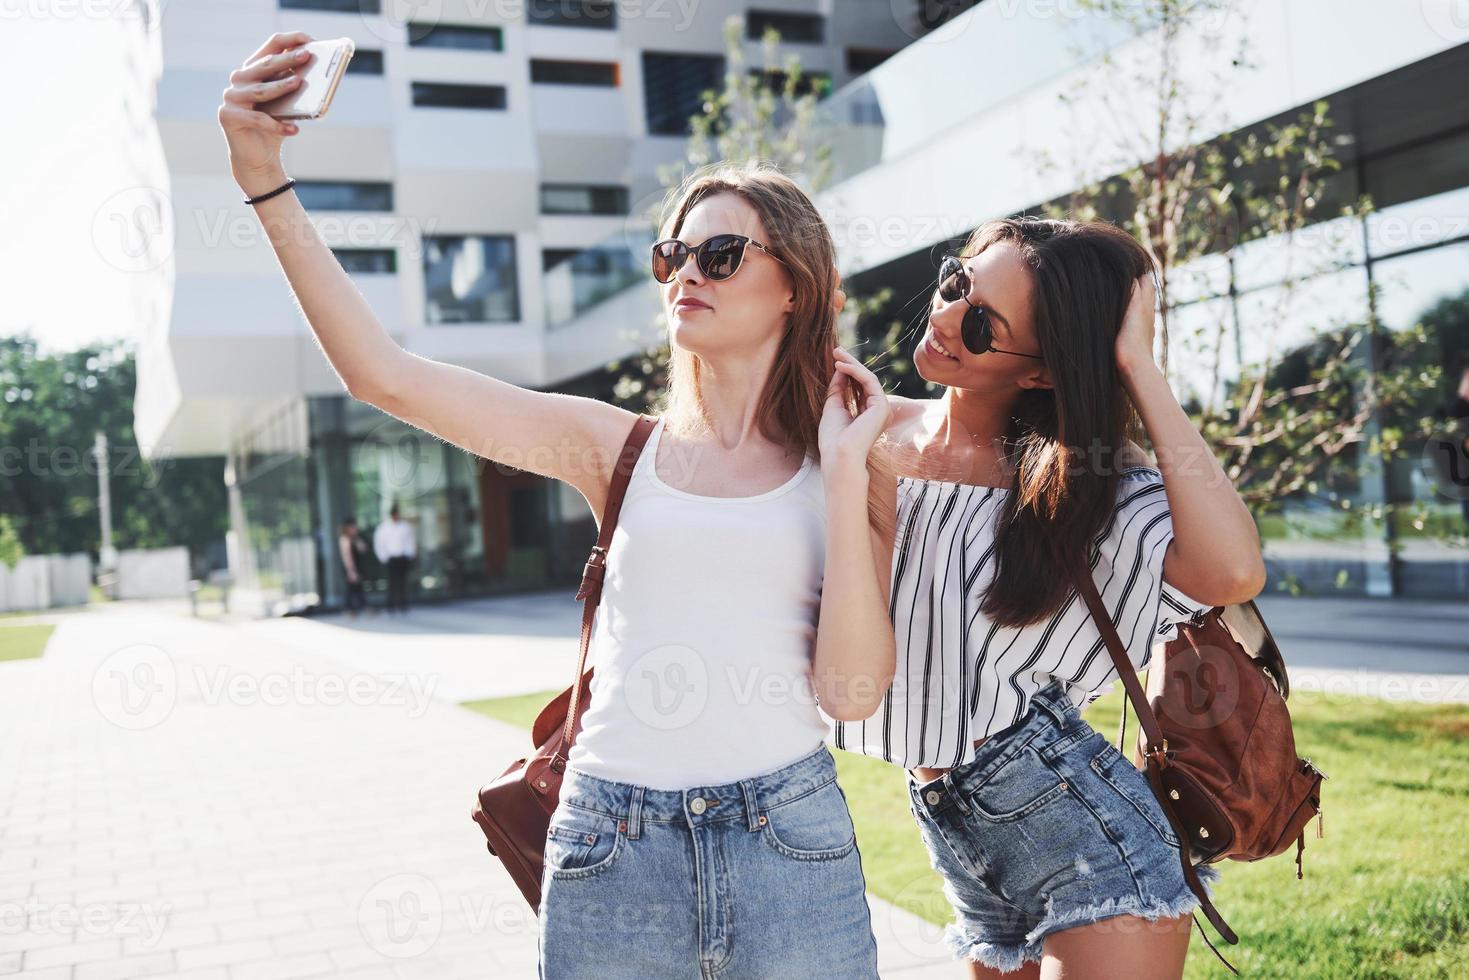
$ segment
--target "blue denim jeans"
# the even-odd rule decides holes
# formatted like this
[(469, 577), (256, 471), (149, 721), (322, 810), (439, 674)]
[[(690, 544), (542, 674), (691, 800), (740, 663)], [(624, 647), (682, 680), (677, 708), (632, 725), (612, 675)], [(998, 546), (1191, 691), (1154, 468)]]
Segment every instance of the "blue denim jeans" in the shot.
[[(974, 960), (1001, 971), (1016, 971), (1027, 961), (1040, 962), (1046, 934), (1123, 915), (1154, 919), (1178, 916), (1199, 905), (1182, 873), (1178, 841), (1145, 775), (1082, 718), (1058, 680), (1036, 693), (1020, 722), (982, 742), (974, 759), (926, 783), (908, 776), (909, 805), (956, 918), (945, 928), (944, 939), (957, 958)], [(1208, 895), (1220, 872), (1211, 866), (1196, 869)]]
[(767, 980), (826, 977), (860, 980), (877, 979), (876, 947), (855, 831), (829, 749), (824, 744), (795, 762), (758, 776), (726, 784), (662, 790), (604, 779), (567, 767), (545, 847), (538, 951), (540, 980), (691, 980)]

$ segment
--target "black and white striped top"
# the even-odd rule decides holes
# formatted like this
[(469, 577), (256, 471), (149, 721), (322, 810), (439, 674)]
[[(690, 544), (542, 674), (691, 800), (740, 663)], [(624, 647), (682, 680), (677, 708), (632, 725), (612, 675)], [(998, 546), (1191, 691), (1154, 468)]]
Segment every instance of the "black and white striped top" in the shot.
[[(993, 576), (995, 557), (994, 524), (1006, 489), (901, 476), (898, 482), (898, 521), (893, 560), (891, 613), (897, 637), (897, 664), (892, 686), (874, 715), (857, 723), (829, 720), (828, 743), (838, 748), (881, 758), (903, 767), (956, 767), (974, 756), (974, 741), (1012, 725), (1024, 715), (1031, 695), (1058, 677), (1068, 684), (1073, 702), (1080, 707), (1109, 690), (1118, 673), (1083, 599), (1074, 592), (1054, 616), (1018, 630), (992, 624), (979, 611), (979, 598)], [(1136, 667), (1146, 667), (1154, 644), (1175, 637), (1179, 622), (1196, 621), (1210, 608), (1161, 581), (1163, 560), (1173, 529), (1161, 472), (1140, 465), (1123, 471), (1113, 514), (1097, 538), (1093, 578)]]

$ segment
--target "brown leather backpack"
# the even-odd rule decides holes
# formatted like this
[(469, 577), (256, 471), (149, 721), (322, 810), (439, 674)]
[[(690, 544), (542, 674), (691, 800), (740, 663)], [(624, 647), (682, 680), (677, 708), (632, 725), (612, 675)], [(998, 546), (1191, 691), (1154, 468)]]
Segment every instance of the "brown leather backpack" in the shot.
[[(1228, 944), (1239, 941), (1207, 896), (1194, 867), (1227, 859), (1253, 861), (1279, 854), (1296, 842), (1297, 878), (1302, 877), (1301, 860), (1307, 823), (1315, 816), (1321, 837), (1321, 783), (1325, 776), (1309, 759), (1298, 758), (1288, 709), (1289, 681), (1280, 651), (1254, 602), (1215, 607), (1179, 627), (1177, 638), (1168, 642), (1149, 665), (1146, 695), (1089, 572), (1077, 575), (1078, 589), (1098, 625), (1126, 691), (1117, 747), (1124, 752), (1128, 700), (1134, 705), (1141, 727), (1134, 753), (1135, 765), (1143, 769), (1179, 841), (1182, 870), (1204, 913)], [(1239, 973), (1215, 949), (1195, 917), (1206, 943), (1233, 973)]]
[(557, 806), (567, 755), (578, 731), (590, 694), (591, 669), (583, 671), (591, 637), (595, 610), (600, 601), (607, 553), (632, 471), (658, 417), (641, 413), (621, 451), (612, 477), (596, 543), (586, 563), (577, 599), (584, 601), (579, 653), (574, 683), (545, 706), (534, 722), (531, 738), (535, 753), (512, 762), (498, 778), (480, 789), (470, 815), (486, 836), (488, 851), (499, 859), (533, 910), (539, 912), (544, 849), (551, 818)]

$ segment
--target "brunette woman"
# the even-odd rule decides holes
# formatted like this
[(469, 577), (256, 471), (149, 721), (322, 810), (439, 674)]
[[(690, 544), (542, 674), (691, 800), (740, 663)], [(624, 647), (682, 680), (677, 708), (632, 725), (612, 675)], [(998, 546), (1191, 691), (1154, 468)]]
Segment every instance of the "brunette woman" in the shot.
[[(1175, 635), (1178, 623), (1213, 606), (1251, 599), (1263, 586), (1264, 570), (1254, 521), (1152, 360), (1154, 301), (1149, 254), (1132, 238), (1110, 225), (1029, 219), (988, 222), (943, 267), (915, 364), (922, 377), (947, 386), (939, 400), (892, 399), (899, 508), (890, 608), (897, 637), (897, 677), (871, 717), (834, 724), (833, 744), (907, 768), (909, 803), (956, 917), (944, 935), (975, 977), (1175, 978), (1181, 975), (1196, 898), (1184, 881), (1176, 838), (1144, 775), (1078, 714), (1118, 674), (1072, 576), (1090, 574), (1137, 668), (1146, 667), (1152, 645)], [(1158, 456), (1155, 466), (1134, 441), (1145, 433)], [(1198, 868), (1204, 883), (1218, 879), (1216, 868)]]

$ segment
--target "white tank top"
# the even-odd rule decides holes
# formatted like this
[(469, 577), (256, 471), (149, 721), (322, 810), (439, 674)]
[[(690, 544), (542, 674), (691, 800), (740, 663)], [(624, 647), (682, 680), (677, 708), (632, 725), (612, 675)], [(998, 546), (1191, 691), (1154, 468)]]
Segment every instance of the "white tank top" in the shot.
[(595, 776), (657, 789), (681, 789), (757, 776), (804, 757), (822, 744), (830, 727), (816, 705), (810, 673), (824, 568), (826, 522), (824, 490), (818, 462), (808, 453), (799, 471), (781, 487), (747, 497), (711, 497), (681, 491), (660, 480), (654, 466), (665, 419), (658, 419), (634, 468), (608, 552), (602, 598), (595, 614), (588, 658), (594, 671), (582, 727), (567, 757), (570, 766)]

